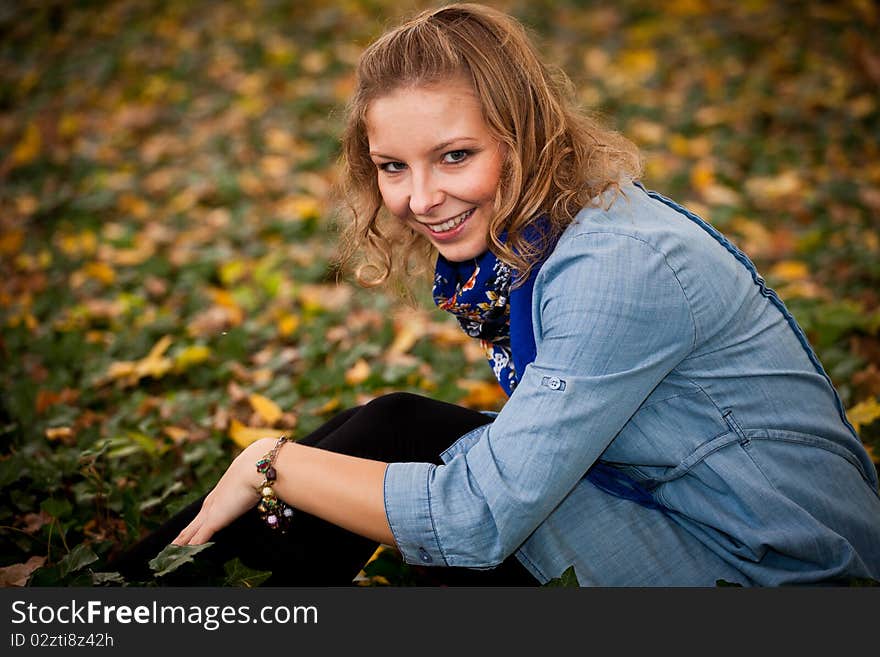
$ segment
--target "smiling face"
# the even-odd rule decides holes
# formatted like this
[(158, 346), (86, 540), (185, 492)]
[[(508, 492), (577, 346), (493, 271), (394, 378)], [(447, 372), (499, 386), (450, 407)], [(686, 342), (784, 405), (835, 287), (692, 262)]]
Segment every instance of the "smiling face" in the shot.
[(431, 242), (447, 260), (459, 262), (475, 258), (486, 251), (488, 231), (503, 161), (503, 147), (491, 134), (482, 117), (480, 105), (469, 83), (463, 78), (430, 85), (400, 88), (371, 102), (365, 116), (371, 160), (376, 164), (379, 190), (386, 208)]

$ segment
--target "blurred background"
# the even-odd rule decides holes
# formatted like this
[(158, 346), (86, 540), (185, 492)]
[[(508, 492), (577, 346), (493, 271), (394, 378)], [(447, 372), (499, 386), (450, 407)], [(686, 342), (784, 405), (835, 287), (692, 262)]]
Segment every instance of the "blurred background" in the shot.
[[(479, 408), (500, 408), (504, 397), (476, 345), (469, 343), (451, 319), (431, 308), (429, 288), (411, 305), (384, 291), (364, 291), (337, 279), (333, 265), (338, 207), (332, 195), (343, 107), (352, 89), (352, 70), (363, 47), (398, 19), (433, 4), (378, 0), (317, 1), (13, 0), (0, 7), (0, 586), (121, 583), (103, 567), (108, 558), (210, 487), (238, 450), (256, 438), (285, 431), (301, 437), (340, 410), (391, 390), (408, 390)], [(488, 2), (526, 23), (548, 61), (571, 76), (583, 105), (643, 147), (646, 186), (689, 206), (746, 251), (804, 328), (844, 401), (848, 416), (876, 460), (880, 454), (880, 61), (878, 4), (869, 0), (776, 3), (766, 0), (618, 0), (614, 2), (534, 1)], [(224, 585), (258, 585), (261, 575), (234, 569)]]

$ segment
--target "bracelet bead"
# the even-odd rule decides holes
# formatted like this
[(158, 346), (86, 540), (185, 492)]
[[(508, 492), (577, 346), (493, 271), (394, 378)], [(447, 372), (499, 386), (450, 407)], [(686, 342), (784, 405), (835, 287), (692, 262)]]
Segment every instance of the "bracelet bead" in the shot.
[(286, 435), (282, 435), (277, 440), (273, 448), (256, 462), (256, 470), (265, 477), (257, 491), (261, 498), (257, 508), (264, 522), (271, 528), (285, 532), (288, 528), (294, 513), (293, 508), (277, 498), (272, 485), (277, 480), (277, 472), (274, 466), (274, 462), (281, 447), (290, 440)]

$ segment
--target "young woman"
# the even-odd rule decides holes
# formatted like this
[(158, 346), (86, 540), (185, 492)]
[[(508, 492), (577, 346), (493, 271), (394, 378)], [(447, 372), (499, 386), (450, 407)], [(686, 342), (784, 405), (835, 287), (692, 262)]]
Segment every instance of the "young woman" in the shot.
[(463, 3), (423, 13), (379, 38), (362, 55), (343, 145), (354, 220), (347, 236), (348, 253), (363, 256), (357, 275), (367, 285), (405, 274), (418, 259), (435, 254), (434, 296), (440, 308), (456, 315), (466, 333), (483, 342), (493, 370), (510, 398), (496, 417), (413, 395), (394, 394), (347, 411), (299, 442), (263, 439), (243, 450), (205, 500), (177, 517), (162, 535), (179, 545), (216, 541), (217, 556), (249, 551), (282, 584), (348, 584), (379, 542), (396, 547), (408, 563), (433, 567), (438, 583), (543, 584), (572, 566), (581, 585), (770, 585), (843, 582), (850, 578), (880, 578), (880, 507), (877, 472), (845, 415), (840, 400), (801, 329), (746, 256), (703, 219), (638, 184), (639, 155), (631, 143), (576, 113), (561, 81), (542, 64), (519, 24), (499, 11)]

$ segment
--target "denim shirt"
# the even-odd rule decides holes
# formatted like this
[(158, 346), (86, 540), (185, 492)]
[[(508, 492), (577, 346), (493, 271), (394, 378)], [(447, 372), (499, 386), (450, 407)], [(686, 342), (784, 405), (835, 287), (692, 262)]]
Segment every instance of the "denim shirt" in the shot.
[[(443, 465), (391, 462), (385, 472), (386, 517), (406, 563), (490, 569), (513, 553), (543, 583), (573, 566), (581, 584), (713, 584), (719, 577), (747, 584), (771, 585), (846, 577), (880, 577), (880, 501), (876, 469), (846, 418), (841, 402), (799, 326), (746, 257), (710, 225), (658, 194), (628, 184), (613, 202), (581, 210), (537, 275), (531, 305), (537, 356), (494, 421), (463, 436), (442, 455)], [(583, 475), (599, 459), (644, 484), (662, 509), (645, 509), (597, 490)], [(638, 565), (621, 558), (631, 546)]]

